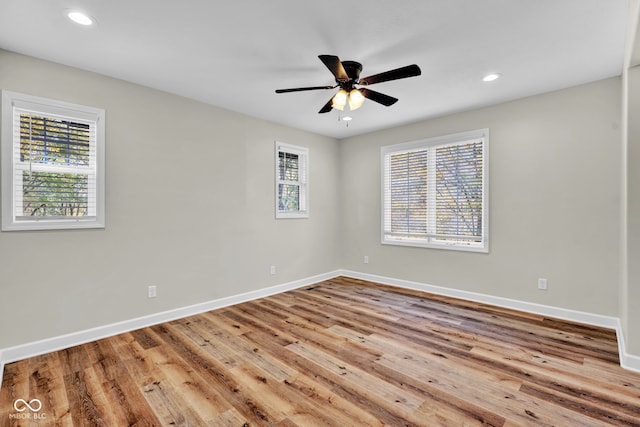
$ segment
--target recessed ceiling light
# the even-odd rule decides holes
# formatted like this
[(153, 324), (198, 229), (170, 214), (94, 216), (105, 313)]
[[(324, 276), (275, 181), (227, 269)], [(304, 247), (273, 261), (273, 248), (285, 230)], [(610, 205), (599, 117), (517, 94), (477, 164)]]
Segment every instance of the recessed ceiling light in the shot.
[(74, 22), (81, 25), (86, 26), (90, 26), (94, 24), (95, 20), (89, 16), (82, 12), (71, 10), (73, 11), (67, 11), (67, 17)]
[(350, 116), (346, 116), (342, 118), (342, 121), (351, 121), (353, 118)]
[(483, 78), (484, 83), (485, 82), (489, 82), (494, 81), (501, 77), (501, 74), (499, 73), (492, 73), (487, 75)]

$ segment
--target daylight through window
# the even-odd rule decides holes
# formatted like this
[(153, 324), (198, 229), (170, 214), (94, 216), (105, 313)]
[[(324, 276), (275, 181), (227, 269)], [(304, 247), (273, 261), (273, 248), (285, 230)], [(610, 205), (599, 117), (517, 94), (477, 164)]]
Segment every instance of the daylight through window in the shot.
[(383, 243), (477, 251), (488, 251), (487, 161), (488, 133), (486, 129), (466, 133), (390, 146), (382, 147), (383, 191)]
[(308, 216), (308, 150), (304, 148), (276, 142), (276, 218), (299, 218)]
[(103, 227), (103, 197), (101, 177), (102, 149), (102, 129), (103, 111), (29, 96), (3, 92), (3, 128), (8, 127), (9, 131), (3, 134), (2, 149), (5, 160), (2, 165), (3, 187), (3, 230)]

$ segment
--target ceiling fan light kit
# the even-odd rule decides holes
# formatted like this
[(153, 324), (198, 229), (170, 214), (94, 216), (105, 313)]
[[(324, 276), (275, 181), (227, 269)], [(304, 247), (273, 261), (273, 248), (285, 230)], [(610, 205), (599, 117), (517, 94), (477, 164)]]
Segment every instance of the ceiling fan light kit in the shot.
[(349, 95), (347, 93), (344, 89), (340, 89), (334, 96), (332, 99), (332, 102), (331, 107), (338, 110), (342, 111), (347, 103), (347, 99)]
[(362, 94), (358, 89), (353, 89), (347, 94), (346, 90), (341, 89), (333, 96), (331, 107), (338, 110), (343, 111), (346, 105), (348, 104), (351, 111), (355, 110), (359, 108), (363, 105), (365, 98)]
[(350, 110), (355, 110), (359, 108), (364, 104), (365, 98), (362, 94), (358, 89), (354, 89), (349, 93), (348, 102)]
[(318, 86), (284, 89), (277, 89), (275, 93), (283, 93), (314, 90), (322, 90), (340, 88), (336, 94), (320, 109), (319, 113), (326, 113), (334, 109), (342, 111), (348, 103), (350, 110), (360, 109), (366, 98), (386, 106), (392, 106), (398, 99), (360, 86), (364, 86), (394, 80), (417, 76), (421, 74), (420, 68), (414, 64), (373, 75), (360, 79), (360, 73), (363, 65), (355, 61), (342, 61), (335, 55), (319, 55), (319, 58), (332, 73), (337, 83), (333, 86)]

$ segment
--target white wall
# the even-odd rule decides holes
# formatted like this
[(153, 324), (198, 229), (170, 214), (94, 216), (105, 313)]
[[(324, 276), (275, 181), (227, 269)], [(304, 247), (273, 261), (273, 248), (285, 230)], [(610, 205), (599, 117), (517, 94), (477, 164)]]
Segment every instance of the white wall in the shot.
[[(341, 145), (342, 179), (342, 203), (344, 253), (343, 266), (351, 270), (506, 298), (610, 316), (618, 316), (619, 273), (621, 94), (619, 77), (572, 88), (348, 139)], [(472, 130), (486, 127), (490, 129), (489, 171), (490, 175), (490, 254), (380, 245), (380, 146)], [(550, 288), (546, 291), (537, 290), (537, 277), (547, 277)], [(363, 264), (364, 255), (369, 256), (370, 264)]]
[[(335, 270), (339, 265), (339, 213), (335, 202), (339, 184), (338, 141), (281, 126), (125, 82), (0, 50), (0, 88), (106, 109), (106, 201), (107, 227), (103, 230), (20, 232), (0, 232), (0, 349), (253, 290)], [(274, 220), (274, 139), (310, 148), (310, 188), (311, 214), (309, 219)], [(146, 293), (147, 285), (156, 284), (159, 297), (148, 300)], [(270, 275), (269, 265), (277, 266), (277, 275)]]

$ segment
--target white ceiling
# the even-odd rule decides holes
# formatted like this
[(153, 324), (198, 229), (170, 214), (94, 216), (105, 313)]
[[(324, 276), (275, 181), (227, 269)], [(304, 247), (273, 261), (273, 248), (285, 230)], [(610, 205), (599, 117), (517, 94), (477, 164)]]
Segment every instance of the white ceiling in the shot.
[[(623, 64), (629, 0), (349, 0), (300, 1), (292, 0), (244, 0), (230, 1), (200, 0), (0, 0), (0, 48), (41, 58), (152, 87), (264, 119), (321, 134), (341, 138), (620, 75)], [(370, 88), (400, 99), (394, 106), (385, 107), (368, 100), (362, 108), (351, 113), (354, 119), (349, 125), (338, 121), (338, 111), (317, 114), (335, 90), (275, 94), (274, 89), (335, 84), (333, 77), (317, 55), (328, 54), (363, 63), (362, 77), (415, 63), (423, 70), (419, 77), (376, 84)], [(63, 12), (68, 9), (79, 9), (96, 18), (97, 25), (87, 29), (69, 21)], [(503, 78), (489, 84), (480, 81), (487, 72), (502, 72)]]

